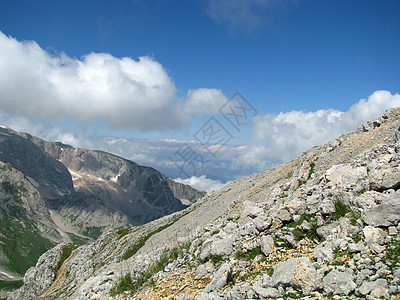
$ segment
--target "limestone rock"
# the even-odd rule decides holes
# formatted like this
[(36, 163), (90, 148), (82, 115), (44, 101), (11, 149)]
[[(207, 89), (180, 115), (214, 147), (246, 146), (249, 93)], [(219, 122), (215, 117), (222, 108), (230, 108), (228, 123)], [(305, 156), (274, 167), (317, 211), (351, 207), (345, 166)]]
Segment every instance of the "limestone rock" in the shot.
[(273, 238), (270, 236), (262, 236), (261, 241), (261, 250), (265, 256), (267, 256), (271, 254), (275, 251), (275, 247)]
[(316, 269), (311, 262), (307, 257), (302, 257), (298, 258), (291, 258), (284, 262), (278, 264), (274, 267), (274, 271), (272, 279), (274, 286), (288, 286), (290, 285), (294, 287), (302, 290), (304, 294), (309, 294), (313, 290), (315, 286), (316, 276)]
[(339, 271), (336, 269), (334, 269), (326, 275), (323, 279), (323, 284), (324, 288), (327, 293), (333, 292), (334, 294), (341, 295), (348, 295), (355, 289), (357, 285), (353, 281), (353, 275), (351, 270), (347, 269), (344, 271)]
[(232, 266), (230, 262), (226, 262), (219, 268), (210, 284), (206, 286), (204, 291), (208, 293), (209, 292), (219, 290), (227, 284), (230, 279), (231, 281), (232, 271)]
[(382, 203), (366, 211), (364, 218), (363, 218), (366, 224), (376, 227), (381, 226), (388, 227), (392, 225), (397, 224), (400, 220), (400, 195), (399, 191), (394, 194), (389, 197), (391, 198), (386, 198)]

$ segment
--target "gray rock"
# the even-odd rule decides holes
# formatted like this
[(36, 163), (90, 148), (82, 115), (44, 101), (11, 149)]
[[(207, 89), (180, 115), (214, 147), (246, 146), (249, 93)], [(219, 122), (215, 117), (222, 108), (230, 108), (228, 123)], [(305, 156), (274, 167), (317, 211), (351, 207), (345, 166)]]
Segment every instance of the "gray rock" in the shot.
[(370, 186), (372, 190), (381, 191), (382, 191), (394, 188), (399, 186), (400, 184), (400, 167), (396, 167), (396, 168), (391, 167), (387, 164), (385, 164), (386, 167), (382, 169), (374, 169), (370, 170), (369, 174)]
[(253, 221), (256, 228), (259, 232), (263, 232), (269, 228), (271, 227), (273, 219), (270, 217), (256, 217)]
[(312, 225), (308, 222), (305, 219), (300, 226), (300, 229), (306, 232), (311, 230), (312, 229)]
[(365, 295), (364, 296), (368, 294), (374, 289), (377, 287), (383, 287), (387, 288), (387, 281), (384, 279), (378, 279), (375, 281), (364, 281), (360, 287), (359, 286), (358, 291), (361, 295)]
[(200, 260), (205, 261), (212, 256), (224, 256), (229, 255), (232, 253), (233, 249), (233, 236), (231, 235), (225, 235), (221, 236), (219, 235), (215, 235), (203, 243), (202, 251), (200, 254)]
[(254, 292), (262, 299), (266, 299), (275, 298), (279, 296), (279, 293), (277, 289), (269, 287), (270, 288), (264, 288), (260, 286), (256, 285), (258, 286), (253, 287)]
[(263, 209), (256, 206), (253, 202), (249, 201), (244, 201), (243, 204), (242, 216), (247, 216), (253, 218), (255, 218), (259, 216), (263, 213)]
[(24, 286), (20, 289), (14, 292), (10, 295), (8, 299), (13, 300), (22, 299), (26, 299), (30, 297), (39, 296), (50, 287), (54, 280), (56, 276), (56, 272), (57, 266), (61, 256), (62, 248), (66, 245), (62, 243), (58, 245), (54, 248), (48, 251), (41, 256), (38, 261), (35, 267), (30, 268), (26, 273), (24, 277)]
[(333, 235), (338, 232), (339, 228), (338, 226), (338, 222), (335, 221), (335, 222), (317, 228), (317, 233), (323, 240), (327, 240), (330, 239), (330, 236)]
[(288, 222), (292, 220), (292, 218), (288, 210), (286, 209), (281, 209), (277, 211), (276, 216), (279, 219), (284, 222)]
[(365, 252), (366, 250), (366, 248), (363, 242), (361, 241), (357, 242), (359, 243), (349, 243), (348, 245), (348, 249), (350, 253), (354, 253)]
[(206, 286), (204, 291), (208, 293), (209, 292), (219, 290), (227, 284), (230, 279), (231, 281), (232, 271), (232, 266), (230, 262), (226, 262), (219, 268), (214, 277), (212, 281)]
[(366, 211), (363, 219), (366, 224), (376, 227), (381, 226), (388, 227), (392, 225), (396, 225), (400, 220), (400, 199), (397, 194), (387, 198), (381, 203), (377, 206)]
[(294, 287), (302, 290), (304, 294), (308, 294), (315, 288), (316, 274), (316, 269), (311, 262), (307, 257), (302, 257), (298, 258), (291, 258), (284, 262), (277, 264), (274, 268), (274, 272), (272, 278), (275, 287), (280, 286), (288, 286), (290, 285)]
[(367, 245), (372, 245), (374, 244), (383, 245), (385, 241), (386, 235), (386, 234), (382, 229), (373, 227), (374, 226), (365, 226), (362, 231), (365, 237), (365, 241)]
[(390, 226), (388, 229), (388, 231), (390, 236), (394, 236), (398, 234), (398, 231), (395, 226)]
[(388, 288), (382, 287), (381, 286), (374, 288), (369, 295), (375, 299), (389, 299), (389, 297)]
[(262, 236), (260, 243), (261, 245), (261, 250), (265, 256), (269, 256), (271, 254), (275, 251), (275, 247), (273, 238), (272, 237), (268, 235), (269, 236)]
[(326, 243), (322, 243), (315, 247), (313, 253), (314, 257), (317, 261), (320, 264), (331, 261), (333, 258), (333, 256), (332, 243), (330, 242)]
[(326, 292), (329, 293), (333, 292), (334, 294), (341, 295), (349, 295), (357, 286), (353, 281), (353, 275), (351, 270), (347, 269), (344, 271), (339, 271), (336, 269), (334, 269), (326, 275), (323, 279), (323, 286)]
[(199, 266), (198, 267), (196, 273), (196, 279), (200, 279), (207, 276), (213, 272), (214, 271), (214, 267), (212, 262), (208, 262)]

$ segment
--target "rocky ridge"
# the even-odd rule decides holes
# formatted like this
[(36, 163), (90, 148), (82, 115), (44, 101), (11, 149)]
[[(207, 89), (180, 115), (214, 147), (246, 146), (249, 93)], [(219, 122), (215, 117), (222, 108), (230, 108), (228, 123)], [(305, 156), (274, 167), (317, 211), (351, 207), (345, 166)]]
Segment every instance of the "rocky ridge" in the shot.
[(140, 166), (133, 162), (105, 152), (74, 148), (60, 143), (51, 143), (25, 133), (16, 132), (0, 125), (0, 289), (4, 285), (15, 286), (29, 267), (35, 264), (40, 255), (60, 242), (72, 242), (80, 244), (92, 241), (107, 229), (126, 227), (145, 223), (183, 209), (188, 206), (182, 203), (186, 198), (178, 199), (175, 195), (181, 196), (190, 195), (194, 201), (203, 194), (188, 186), (174, 182), (152, 168)]
[(160, 299), (271, 299), (275, 298), (302, 299), (399, 299), (400, 264), (398, 256), (400, 249), (400, 109), (390, 109), (380, 119), (363, 124), (355, 131), (344, 135), (324, 145), (315, 147), (303, 153), (299, 158), (255, 175), (230, 183), (221, 190), (210, 193), (187, 209), (138, 227), (116, 231), (108, 231), (92, 244), (71, 249), (71, 245), (63, 244), (44, 254), (37, 265), (26, 273), (23, 287), (11, 295), (9, 299)]

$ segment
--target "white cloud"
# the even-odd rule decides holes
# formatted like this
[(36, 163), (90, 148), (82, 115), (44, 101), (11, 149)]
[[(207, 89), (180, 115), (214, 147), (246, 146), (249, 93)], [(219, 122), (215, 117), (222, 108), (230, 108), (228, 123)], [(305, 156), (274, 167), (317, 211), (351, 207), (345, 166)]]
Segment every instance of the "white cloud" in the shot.
[(33, 41), (21, 42), (0, 32), (0, 102), (1, 112), (18, 116), (38, 118), (44, 120), (66, 120), (81, 125), (88, 125), (94, 123), (104, 123), (113, 128), (121, 128), (162, 131), (176, 129), (186, 125), (193, 116), (205, 113), (217, 113), (219, 108), (227, 101), (221, 90), (204, 88), (188, 90), (186, 99), (179, 99), (173, 81), (160, 63), (149, 57), (141, 57), (137, 60), (128, 57), (118, 58), (106, 53), (91, 53), (79, 59), (69, 57), (64, 53), (53, 57)]
[(190, 90), (187, 92), (187, 96), (185, 108), (185, 111), (190, 114), (196, 114), (198, 115), (208, 113), (212, 114), (213, 113), (215, 114), (219, 112), (219, 110), (228, 100), (222, 92), (222, 91), (218, 89), (214, 89), (200, 88), (201, 89)]
[(32, 116), (44, 119), (57, 119), (61, 117), (69, 119), (81, 124), (87, 124), (97, 121), (103, 121), (112, 127), (137, 128), (144, 130), (159, 129), (169, 129), (181, 126), (187, 121), (187, 116), (183, 113), (181, 100), (177, 98), (174, 84), (160, 63), (149, 57), (140, 57), (137, 61), (130, 58), (117, 58), (105, 53), (91, 53), (80, 59), (71, 58), (64, 54), (52, 57), (35, 42), (20, 42), (0, 32), (0, 105), (4, 112), (26, 116)]
[(208, 178), (204, 175), (202, 175), (198, 177), (194, 176), (185, 179), (179, 178), (174, 179), (174, 181), (189, 185), (198, 190), (201, 191), (211, 192), (211, 191), (220, 189), (227, 183), (223, 183), (219, 180), (213, 180)]
[(33, 121), (28, 118), (19, 116), (15, 116), (9, 117), (0, 114), (0, 123), (16, 131), (21, 132), (25, 132), (37, 137), (38, 137), (47, 141), (57, 141), (77, 147), (93, 148), (93, 144), (88, 137), (81, 133), (79, 134), (65, 128), (51, 124), (45, 124), (42, 122), (37, 122)]
[(247, 152), (239, 156), (234, 162), (234, 166), (257, 166), (259, 170), (263, 170), (272, 163), (284, 161), (291, 159), (299, 155), (303, 151), (316, 145), (322, 144), (337, 137), (341, 134), (355, 129), (364, 122), (378, 118), (389, 108), (400, 106), (400, 94), (393, 95), (387, 91), (376, 91), (366, 99), (362, 99), (357, 103), (350, 107), (349, 111), (345, 112), (332, 109), (324, 110), (319, 110), (315, 112), (294, 111), (275, 115), (270, 114), (253, 118), (254, 125), (253, 132), (253, 143), (249, 147)]
[(251, 29), (259, 27), (263, 25), (265, 20), (264, 15), (265, 9), (275, 2), (275, 0), (210, 0), (208, 4), (207, 14), (217, 23), (226, 23), (233, 28), (240, 28)]

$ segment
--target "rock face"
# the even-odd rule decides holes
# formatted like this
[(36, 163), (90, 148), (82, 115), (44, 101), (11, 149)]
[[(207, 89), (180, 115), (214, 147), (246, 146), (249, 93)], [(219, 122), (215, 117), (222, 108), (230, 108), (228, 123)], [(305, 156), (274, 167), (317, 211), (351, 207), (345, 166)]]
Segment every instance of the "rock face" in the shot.
[[(327, 144), (310, 149), (294, 160), (272, 168), (264, 172), (231, 183), (220, 190), (212, 192), (190, 207), (176, 213), (134, 228), (105, 232), (94, 243), (76, 248), (64, 262), (55, 266), (53, 262), (58, 247), (42, 255), (40, 264), (28, 271), (21, 289), (11, 295), (9, 299), (33, 299), (39, 296), (45, 299), (159, 299), (169, 296), (178, 299), (269, 299), (273, 298), (320, 299), (328, 298), (355, 299), (392, 299), (399, 293), (400, 271), (400, 226), (399, 222), (400, 178), (397, 174), (400, 166), (400, 109), (391, 109), (382, 118), (364, 124), (356, 131), (346, 134)], [(39, 282), (31, 281), (32, 274), (38, 274), (43, 264), (49, 267), (39, 273), (48, 274)], [(145, 285), (150, 279), (154, 285)]]
[(25, 133), (19, 133), (4, 127), (0, 128), (0, 280), (19, 279), (30, 266), (34, 265), (41, 254), (63, 241), (67, 242), (84, 243), (96, 238), (103, 232), (111, 228), (119, 228), (143, 224), (188, 207), (174, 195), (171, 186), (177, 193), (195, 201), (203, 195), (192, 188), (170, 180), (152, 168), (140, 166), (135, 163), (105, 152), (74, 148), (60, 143), (50, 143)]

